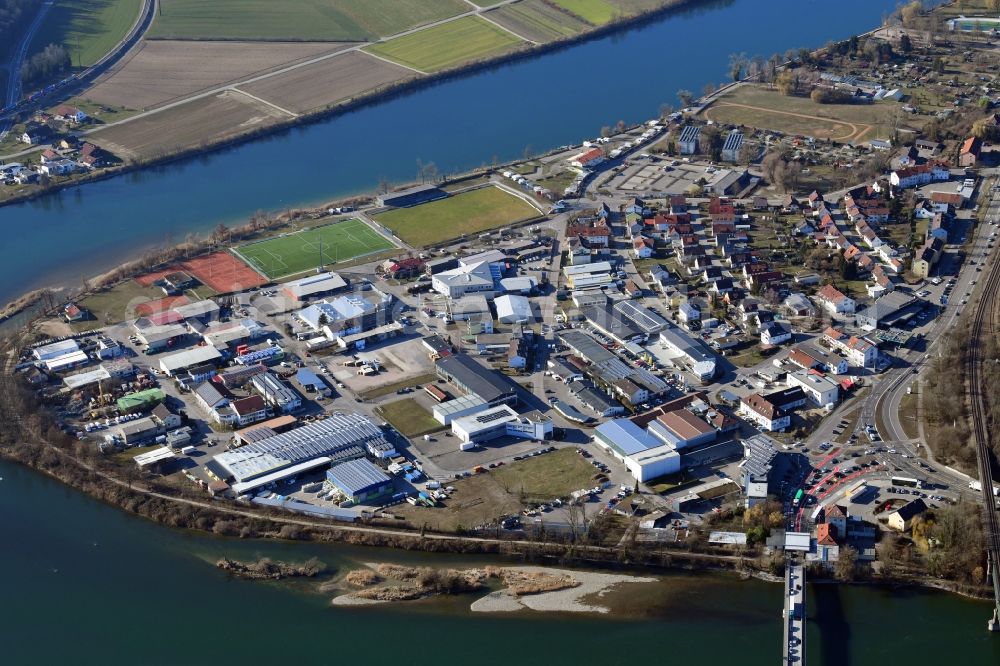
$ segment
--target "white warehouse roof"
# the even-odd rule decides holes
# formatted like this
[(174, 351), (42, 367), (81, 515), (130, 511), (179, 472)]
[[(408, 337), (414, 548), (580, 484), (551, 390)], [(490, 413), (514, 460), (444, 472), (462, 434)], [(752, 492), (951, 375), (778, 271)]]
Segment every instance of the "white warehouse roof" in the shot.
[(494, 302), (496, 306), (498, 320), (504, 323), (524, 323), (533, 320), (533, 316), (530, 303), (526, 297), (517, 295), (504, 295), (496, 298)]

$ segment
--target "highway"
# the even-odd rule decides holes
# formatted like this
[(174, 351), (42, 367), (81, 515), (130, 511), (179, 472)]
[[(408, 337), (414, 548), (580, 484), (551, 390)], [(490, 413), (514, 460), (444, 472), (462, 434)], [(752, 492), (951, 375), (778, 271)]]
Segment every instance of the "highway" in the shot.
[[(8, 64), (8, 82), (6, 94), (2, 107), (6, 108), (17, 102), (21, 96), (21, 69), (27, 56), (27, 52), (36, 32), (53, 4), (53, 0), (46, 0), (41, 6), (28, 28), (23, 35), (15, 53)], [(13, 123), (13, 119), (0, 119), (0, 140), (6, 137)]]
[[(129, 31), (125, 36), (112, 50), (91, 66), (78, 74), (73, 82), (55, 89), (34, 99), (30, 105), (19, 109), (0, 118), (0, 140), (5, 136), (18, 115), (26, 114), (52, 105), (70, 97), (91, 84), (98, 77), (105, 73), (118, 62), (133, 48), (138, 44), (152, 23), (156, 13), (157, 0), (144, 0), (143, 7)], [(53, 4), (53, 0), (47, 0), (42, 6), (25, 35), (12, 62), (5, 107), (17, 102), (22, 96), (20, 69), (34, 34), (42, 22), (46, 14)]]

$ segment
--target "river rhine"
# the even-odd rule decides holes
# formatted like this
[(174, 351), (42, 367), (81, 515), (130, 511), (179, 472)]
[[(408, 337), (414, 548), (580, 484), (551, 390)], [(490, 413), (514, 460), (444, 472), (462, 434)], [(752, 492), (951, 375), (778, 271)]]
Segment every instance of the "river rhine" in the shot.
[[(526, 613), (489, 617), (467, 611), (473, 596), (391, 607), (333, 608), (328, 605), (331, 594), (318, 594), (315, 587), (232, 580), (212, 565), (220, 555), (249, 558), (262, 555), (299, 561), (315, 555), (334, 568), (351, 567), (353, 562), (372, 561), (453, 565), (484, 565), (491, 560), (314, 544), (290, 544), (210, 538), (160, 527), (100, 503), (26, 469), (0, 462), (0, 597), (0, 662), (7, 664), (155, 664), (326, 663), (401, 664), (456, 663), (486, 664), (739, 664), (770, 666), (780, 661), (782, 586), (721, 576), (665, 575), (618, 600), (611, 616)], [(812, 664), (847, 666), (899, 664), (1000, 664), (1000, 642), (984, 630), (990, 605), (939, 593), (812, 585), (809, 590), (808, 657)]]
[(630, 30), (583, 43), (553, 53), (452, 80), (346, 114), (209, 155), (77, 187), (22, 204), (0, 208), (0, 225), (4, 260), (0, 266), (0, 304), (36, 286), (76, 282), (128, 259), (144, 248), (182, 240), (188, 232), (206, 231), (221, 222), (243, 221), (256, 210), (275, 210), (327, 201), (343, 195), (374, 190), (382, 177), (399, 184), (415, 179), (418, 160), (435, 163), (442, 173), (456, 173), (491, 161), (495, 155), (501, 162), (522, 156), (527, 146), (539, 152), (597, 135), (602, 126), (655, 118), (662, 103), (677, 105), (676, 92), (684, 87), (699, 94), (706, 82), (724, 82), (730, 53), (768, 56), (791, 48), (820, 46), (827, 41), (875, 28), (898, 0), (716, 0), (672, 14)]

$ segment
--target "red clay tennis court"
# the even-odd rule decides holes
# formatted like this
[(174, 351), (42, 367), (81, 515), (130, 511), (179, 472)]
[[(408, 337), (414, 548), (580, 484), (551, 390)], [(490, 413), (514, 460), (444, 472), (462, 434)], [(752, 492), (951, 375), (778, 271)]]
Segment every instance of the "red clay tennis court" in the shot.
[(186, 271), (205, 285), (218, 293), (230, 293), (257, 288), (267, 283), (267, 279), (263, 277), (238, 258), (227, 252), (218, 252), (175, 264), (155, 272), (140, 276), (135, 279), (140, 285), (149, 286), (169, 273), (181, 270)]

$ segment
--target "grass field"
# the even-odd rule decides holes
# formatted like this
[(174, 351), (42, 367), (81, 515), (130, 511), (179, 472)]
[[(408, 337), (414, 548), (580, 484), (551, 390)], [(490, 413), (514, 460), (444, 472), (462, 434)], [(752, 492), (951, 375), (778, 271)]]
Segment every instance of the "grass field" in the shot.
[(591, 27), (587, 23), (577, 17), (541, 0), (523, 0), (521, 2), (501, 7), (486, 14), (489, 18), (518, 34), (539, 43), (576, 35)]
[(411, 438), (440, 430), (444, 428), (430, 413), (412, 398), (407, 398), (397, 401), (380, 405), (377, 410), (393, 427), (406, 437)]
[(544, 501), (567, 496), (573, 491), (593, 485), (594, 467), (571, 448), (564, 448), (553, 452), (511, 463), (490, 472), (500, 484), (516, 495), (523, 495), (526, 500)]
[(276, 2), (269, 0), (160, 0), (160, 11), (150, 30), (150, 36), (161, 38), (200, 39), (297, 40), (328, 41), (369, 41), (469, 11), (469, 5), (461, 0), (354, 0), (296, 0), (292, 2)]
[(105, 55), (126, 35), (138, 16), (142, 0), (58, 0), (50, 10), (32, 41), (29, 50), (30, 54), (40, 52), (50, 43), (65, 45), (70, 53), (74, 67), (88, 67)]
[(550, 0), (550, 2), (595, 25), (602, 25), (609, 22), (623, 11), (606, 0)]
[(81, 329), (89, 329), (105, 325), (105, 322), (113, 322), (122, 321), (136, 316), (135, 307), (142, 303), (158, 299), (163, 297), (163, 293), (159, 288), (143, 286), (132, 280), (128, 280), (107, 290), (91, 294), (78, 304), (92, 313), (94, 319), (79, 323)]
[(424, 72), (435, 72), (475, 60), (491, 58), (512, 50), (525, 43), (510, 33), (480, 18), (470, 16), (365, 48), (373, 53)]
[(326, 265), (391, 248), (393, 244), (357, 218), (346, 221), (285, 235), (239, 247), (236, 251), (238, 255), (251, 265), (273, 279), (304, 272), (318, 267), (321, 260)]
[(485, 187), (409, 208), (396, 209), (375, 216), (376, 221), (392, 230), (395, 235), (412, 246), (420, 247), (456, 237), (510, 224), (537, 216), (539, 211), (523, 200), (496, 187)]
[(882, 102), (871, 104), (816, 104), (807, 97), (784, 96), (774, 90), (747, 85), (739, 87), (723, 96), (703, 113), (706, 118), (722, 123), (742, 125), (843, 142), (856, 142), (889, 137), (898, 105), (893, 102)]

